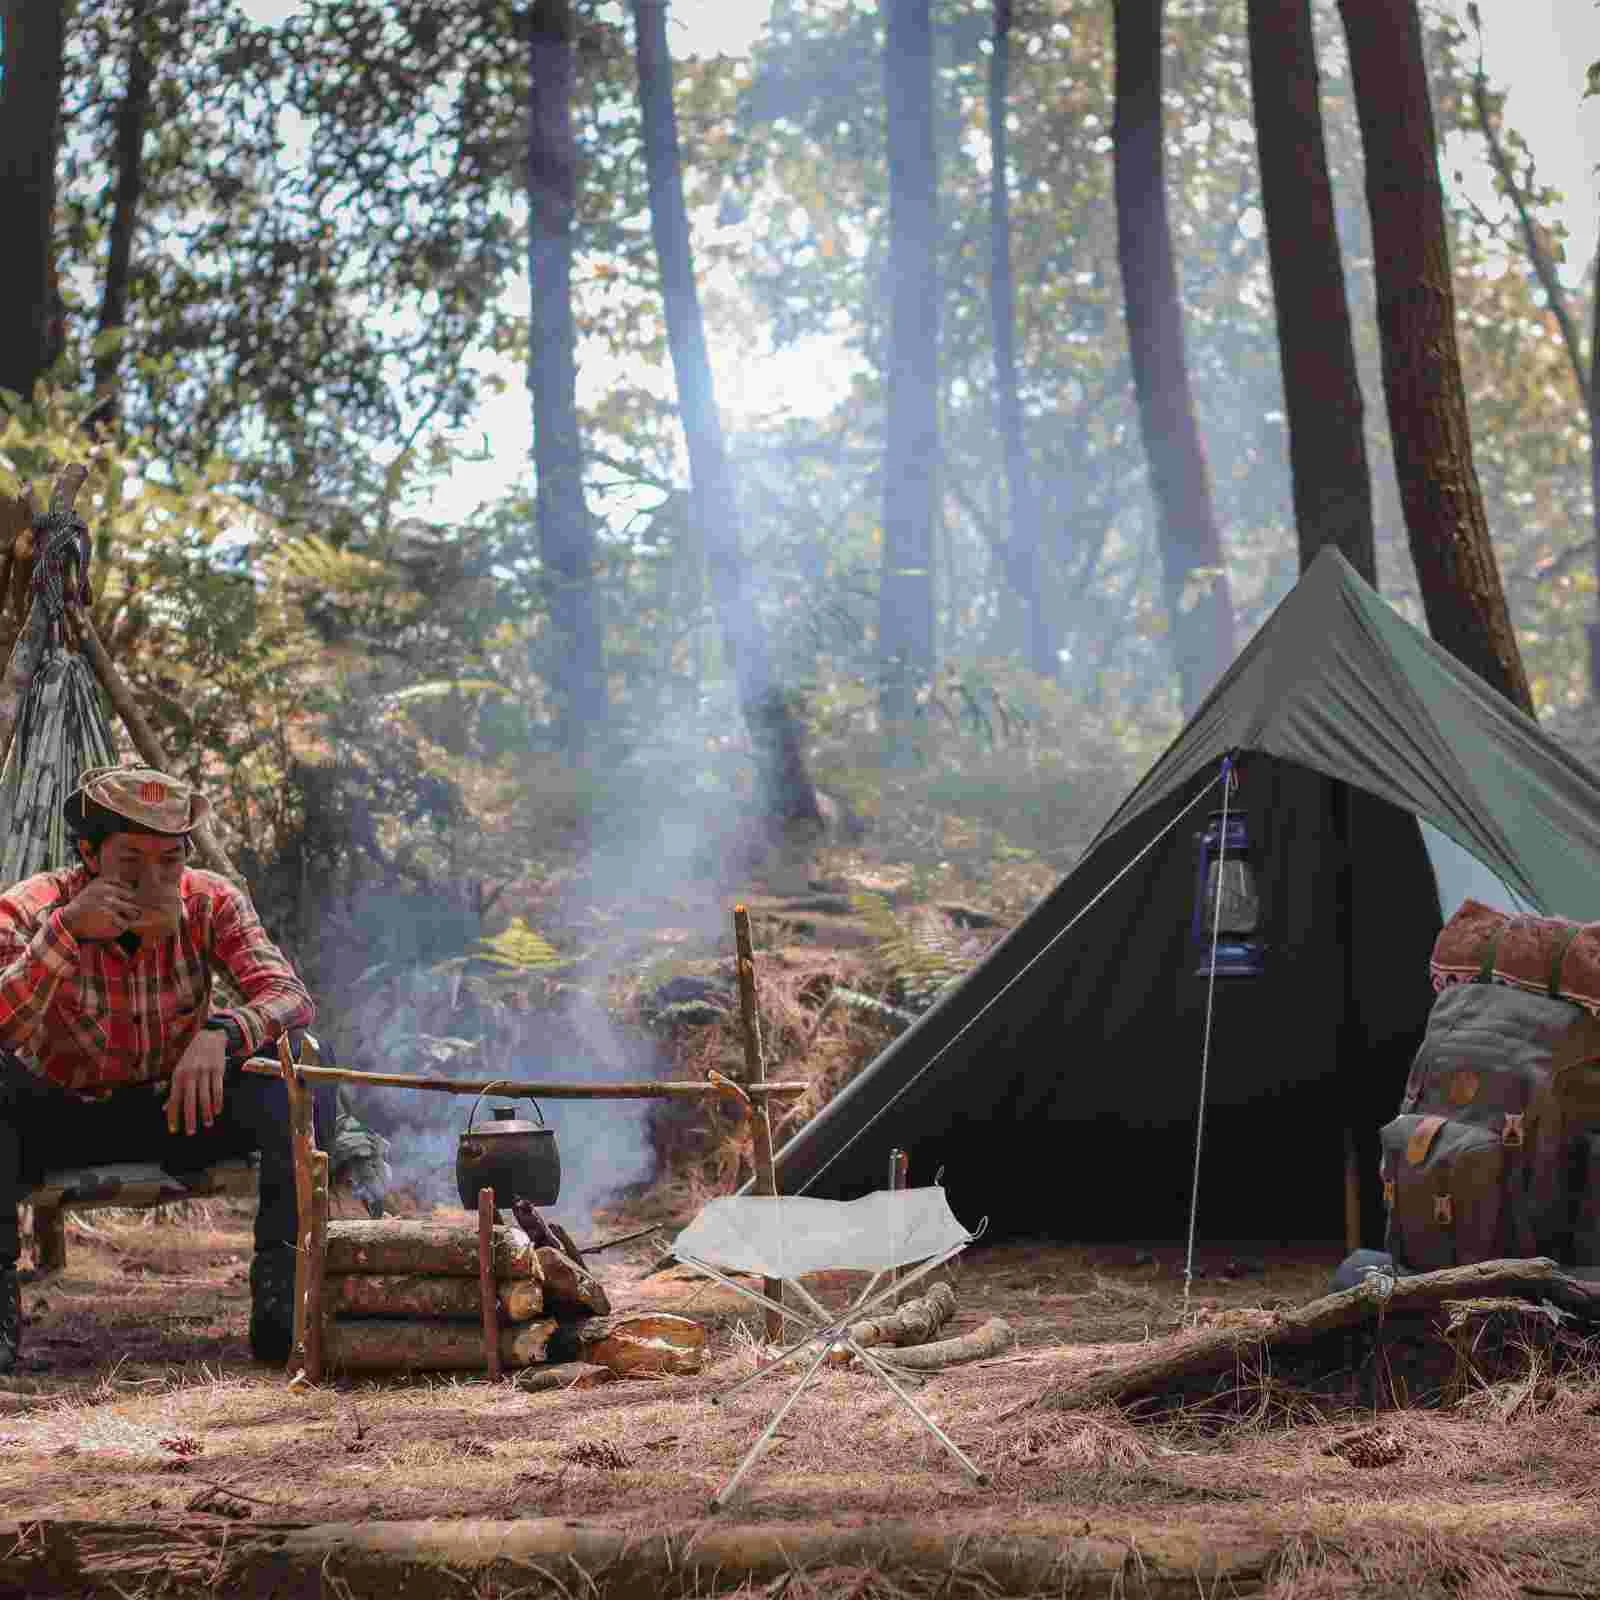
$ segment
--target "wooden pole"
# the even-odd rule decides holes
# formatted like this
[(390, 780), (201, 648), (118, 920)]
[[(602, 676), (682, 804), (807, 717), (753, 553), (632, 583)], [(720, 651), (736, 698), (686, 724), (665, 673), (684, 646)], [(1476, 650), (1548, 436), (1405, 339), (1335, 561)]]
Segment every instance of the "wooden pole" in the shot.
[(494, 1229), (497, 1222), (493, 1188), (486, 1186), (480, 1189), (478, 1199), (478, 1270), (480, 1303), (486, 1368), (491, 1381), (498, 1382), (502, 1375), (499, 1341), (496, 1282), (494, 1267)]
[[(906, 1185), (908, 1162), (907, 1152), (897, 1148), (891, 1150), (889, 1158), (888, 1181), (888, 1188), (892, 1193), (903, 1189)], [(900, 1272), (898, 1267), (890, 1267), (888, 1275), (889, 1282), (892, 1286), (898, 1283)], [(898, 1290), (891, 1298), (889, 1303), (896, 1306), (900, 1305)]]
[[(306, 1080), (348, 1082), (365, 1087), (398, 1087), (453, 1094), (478, 1095), (496, 1093), (511, 1097), (531, 1097), (553, 1099), (693, 1099), (728, 1093), (726, 1086), (710, 1082), (641, 1081), (589, 1084), (563, 1082), (547, 1083), (502, 1079), (444, 1079), (392, 1073), (371, 1073), (342, 1068), (300, 1065), (297, 1074)], [(798, 1097), (810, 1086), (799, 1080), (739, 1086), (752, 1097)], [(275, 1076), (279, 1070), (276, 1064), (262, 1058), (249, 1058), (241, 1066), (245, 1072)]]
[[(309, 1383), (320, 1383), (323, 1374), (325, 1346), (324, 1295), (326, 1251), (330, 1187), (330, 1156), (319, 1149), (311, 1152), (312, 1180), (311, 1213), (306, 1229), (305, 1346), (304, 1370)], [(302, 1093), (309, 1102), (309, 1093), (302, 1088)]]
[[(754, 1096), (765, 1084), (765, 1070), (756, 993), (753, 948), (748, 910), (740, 903), (733, 910), (737, 960), (737, 972), (744, 1036), (745, 1076), (743, 1088)], [(754, 1191), (757, 1195), (776, 1196), (777, 1189), (768, 1103), (764, 1098), (755, 1107), (752, 1114), (754, 1170)], [(778, 1311), (768, 1308), (765, 1314), (765, 1333), (768, 1344), (778, 1344), (783, 1338), (784, 1319)], [(783, 1288), (780, 1280), (767, 1278), (763, 1287), (767, 1297), (782, 1304)]]
[(1344, 1198), (1345, 1240), (1347, 1253), (1361, 1249), (1362, 1223), (1361, 1184), (1355, 1130), (1347, 1125), (1344, 1131)]
[(288, 1368), (291, 1373), (307, 1369), (307, 1294), (310, 1260), (310, 1226), (313, 1209), (313, 1149), (311, 1096), (302, 1082), (298, 1081), (286, 1034), (278, 1039), (279, 1067), (286, 1088), (297, 1214), (294, 1287), (293, 1333)]
[[(130, 688), (118, 672), (85, 610), (69, 602), (67, 611), (97, 678), (124, 724), (141, 759), (161, 772), (169, 770), (166, 756), (156, 735), (145, 720)], [(217, 841), (208, 818), (195, 826), (193, 835), (198, 853), (208, 868), (242, 885), (242, 876)]]

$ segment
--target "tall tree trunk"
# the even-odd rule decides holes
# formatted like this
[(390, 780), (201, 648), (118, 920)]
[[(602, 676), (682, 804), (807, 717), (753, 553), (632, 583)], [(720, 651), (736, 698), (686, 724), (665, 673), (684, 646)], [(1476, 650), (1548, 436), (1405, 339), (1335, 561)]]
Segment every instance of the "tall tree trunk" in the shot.
[(1248, 22), (1253, 106), (1289, 434), (1289, 451), (1301, 572), (1325, 545), (1336, 545), (1370, 585), (1378, 583), (1371, 486), (1363, 426), (1363, 406), (1327, 161), (1310, 0), (1249, 0)]
[(30, 400), (36, 385), (61, 349), (61, 312), (56, 282), (53, 240), (64, 42), (64, 7), (60, 0), (0, 0), (0, 64), (0, 212), (8, 227), (6, 312), (0, 319), (0, 386)]
[[(114, 427), (120, 411), (118, 381), (122, 360), (121, 344), (113, 335), (125, 328), (135, 234), (144, 179), (144, 141), (152, 101), (157, 41), (156, 0), (130, 0), (127, 82), (115, 121), (116, 180), (108, 239), (108, 258), (95, 345), (94, 384), (97, 397), (96, 420), (102, 427)], [(171, 8), (179, 19), (186, 9), (186, 0), (178, 0)]]
[(881, 0), (886, 27), (884, 62), (889, 190), (890, 349), (886, 382), (886, 436), (883, 474), (882, 549), (878, 648), (882, 671), (881, 710), (886, 732), (886, 754), (892, 765), (909, 760), (908, 736), (918, 684), (931, 675), (934, 663), (933, 547), (939, 442), (937, 417), (939, 294), (937, 260), (937, 164), (933, 128), (933, 39), (929, 0)]
[(1015, 357), (1015, 292), (1010, 243), (1007, 118), (1012, 0), (993, 0), (993, 35), (988, 88), (988, 108), (991, 166), (990, 211), (990, 307), (996, 370), (997, 426), (1004, 449), (1010, 516), (1009, 536), (1003, 549), (1007, 577), (1022, 601), (1026, 618), (1025, 658), (1030, 669), (1041, 676), (1056, 677), (1058, 665), (1050, 636), (1042, 579), (1041, 528), (1025, 439)]
[(571, 286), (577, 155), (571, 115), (575, 65), (571, 0), (533, 0), (530, 34), (530, 137), (526, 177), (530, 213), (529, 258), (533, 307), (528, 380), (533, 402), (537, 526), (555, 636), (554, 661), (567, 757), (580, 765), (606, 724), (608, 708), (601, 621), (596, 614), (594, 577), (595, 541), (582, 483), (582, 450), (576, 402), (575, 331)]
[(1472, 457), (1466, 399), (1456, 338), (1454, 298), (1430, 97), (1416, 0), (1340, 0), (1364, 149), (1384, 382), (1395, 461), (1410, 544), (1429, 629), (1436, 641), (1531, 716), (1534, 704), (1505, 599)]
[(1193, 712), (1232, 660), (1233, 612), (1208, 471), (1198, 429), (1186, 363), (1185, 342), (1165, 189), (1161, 91), (1162, 67), (1162, 0), (1114, 0), (1115, 46), (1114, 189), (1128, 338), (1141, 430), (1157, 512), (1163, 568), (1163, 588), (1184, 711)]
[(691, 514), (706, 548), (708, 572), (725, 651), (735, 675), (740, 705), (754, 746), (762, 811), (770, 820), (784, 822), (820, 822), (820, 810), (804, 757), (803, 730), (790, 699), (776, 678), (770, 646), (747, 577), (740, 541), (740, 513), (718, 413), (692, 259), (674, 103), (665, 0), (634, 0), (637, 62), (653, 238), (660, 268), (668, 336), (690, 464)]

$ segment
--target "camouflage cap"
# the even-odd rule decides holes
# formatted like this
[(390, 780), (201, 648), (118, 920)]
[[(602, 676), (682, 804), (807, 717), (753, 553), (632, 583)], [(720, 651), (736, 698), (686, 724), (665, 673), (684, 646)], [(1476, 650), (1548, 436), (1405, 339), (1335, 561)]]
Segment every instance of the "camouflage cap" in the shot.
[(82, 774), (79, 784), (64, 803), (63, 812), (69, 827), (82, 826), (87, 806), (97, 807), (127, 820), (139, 831), (173, 836), (187, 834), (210, 813), (211, 805), (205, 796), (185, 782), (146, 766), (93, 767)]

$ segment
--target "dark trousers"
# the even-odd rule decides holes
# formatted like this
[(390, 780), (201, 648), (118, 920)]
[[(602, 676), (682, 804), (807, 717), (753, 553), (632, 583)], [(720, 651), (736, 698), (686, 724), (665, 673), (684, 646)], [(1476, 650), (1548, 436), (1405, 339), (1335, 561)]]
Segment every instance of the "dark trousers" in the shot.
[[(164, 1107), (167, 1086), (120, 1089), (103, 1101), (84, 1101), (46, 1085), (0, 1054), (0, 1262), (15, 1261), (19, 1253), (18, 1204), (47, 1172), (106, 1163), (154, 1162), (176, 1178), (223, 1160), (259, 1152), (259, 1205), (255, 1226), (256, 1249), (295, 1245), (298, 1223), (285, 1085), (277, 1078), (228, 1070), (221, 1112), (209, 1129), (199, 1122), (194, 1135), (168, 1132)], [(319, 1092), (314, 1099), (319, 1146), (332, 1131), (333, 1096)]]

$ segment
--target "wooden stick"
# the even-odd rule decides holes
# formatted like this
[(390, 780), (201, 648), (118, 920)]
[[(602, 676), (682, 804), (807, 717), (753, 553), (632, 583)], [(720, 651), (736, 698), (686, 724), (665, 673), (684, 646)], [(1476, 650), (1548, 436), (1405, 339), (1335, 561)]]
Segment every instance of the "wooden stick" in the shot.
[(287, 1038), (285, 1034), (278, 1039), (279, 1068), (286, 1087), (297, 1215), (294, 1288), (293, 1334), (288, 1367), (291, 1375), (306, 1367), (308, 1355), (306, 1314), (310, 1259), (310, 1224), (313, 1208), (313, 1192), (311, 1106), (309, 1093), (297, 1077)]
[(328, 1222), (330, 1156), (314, 1148), (311, 1154), (312, 1174), (311, 1222), (305, 1231), (307, 1243), (305, 1306), (305, 1374), (310, 1383), (320, 1383), (323, 1374), (326, 1325), (324, 1313), (324, 1295), (327, 1227)]
[(499, 1345), (499, 1336), (493, 1244), (496, 1213), (493, 1187), (483, 1186), (478, 1195), (478, 1255), (480, 1303), (486, 1368), (491, 1381), (498, 1382), (502, 1375)]
[[(700, 1098), (727, 1093), (725, 1088), (712, 1082), (636, 1081), (590, 1084), (567, 1082), (544, 1083), (503, 1079), (444, 1079), (405, 1074), (364, 1072), (351, 1069), (301, 1065), (296, 1072), (306, 1080), (349, 1082), (370, 1087), (398, 1087), (453, 1094), (477, 1095), (494, 1093), (552, 1099), (649, 1099)], [(810, 1086), (800, 1080), (741, 1085), (751, 1097), (795, 1097), (805, 1093)], [(279, 1070), (276, 1064), (262, 1058), (249, 1058), (242, 1065), (243, 1071), (274, 1076)]]
[[(87, 612), (69, 601), (66, 608), (97, 678), (125, 726), (139, 755), (148, 765), (161, 771), (169, 770), (166, 755), (157, 737), (146, 721), (131, 690), (116, 668), (99, 637)], [(198, 853), (209, 868), (236, 883), (243, 883), (242, 877), (215, 837), (209, 818), (195, 825), (193, 835)]]
[[(908, 1165), (908, 1154), (904, 1151), (897, 1148), (891, 1150), (889, 1158), (888, 1185), (889, 1192), (897, 1192), (905, 1187)], [(900, 1269), (892, 1266), (888, 1272), (888, 1280), (891, 1285), (898, 1285)], [(898, 1289), (889, 1301), (891, 1305), (898, 1306), (900, 1302)]]
[[(765, 1066), (761, 1039), (749, 914), (744, 904), (736, 904), (733, 913), (737, 959), (737, 974), (744, 1036), (745, 1090), (754, 1096), (765, 1084)], [(777, 1190), (768, 1102), (763, 1098), (752, 1112), (755, 1194), (775, 1197)], [(765, 1335), (769, 1345), (782, 1342), (785, 1318), (770, 1306), (765, 1313)], [(767, 1298), (782, 1304), (783, 1288), (781, 1280), (766, 1277), (763, 1288)]]

